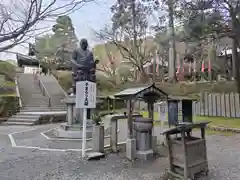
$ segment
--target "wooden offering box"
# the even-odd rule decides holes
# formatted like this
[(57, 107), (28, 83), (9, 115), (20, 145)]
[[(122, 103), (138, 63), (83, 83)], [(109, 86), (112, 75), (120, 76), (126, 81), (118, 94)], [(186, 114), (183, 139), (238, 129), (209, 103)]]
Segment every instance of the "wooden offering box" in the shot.
[[(169, 160), (170, 169), (169, 173), (175, 176), (180, 177), (185, 180), (194, 179), (195, 174), (202, 172), (208, 173), (207, 151), (206, 151), (205, 128), (208, 122), (202, 123), (192, 123), (181, 125), (166, 131), (162, 134), (165, 134), (168, 146)], [(192, 129), (199, 128), (201, 129), (201, 137), (195, 137), (191, 135)], [(180, 133), (180, 137), (176, 136)]]

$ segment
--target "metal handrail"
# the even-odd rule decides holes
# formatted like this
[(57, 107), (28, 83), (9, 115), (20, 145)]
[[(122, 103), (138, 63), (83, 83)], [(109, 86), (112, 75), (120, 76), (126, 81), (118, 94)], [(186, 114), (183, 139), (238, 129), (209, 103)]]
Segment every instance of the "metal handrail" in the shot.
[(18, 75), (15, 79), (16, 91), (16, 95), (18, 98), (19, 104), (19, 108), (22, 108), (22, 101), (19, 90), (17, 78), (18, 78)]
[(45, 86), (42, 81), (38, 78), (38, 84), (43, 94), (43, 95), (48, 97), (48, 106), (51, 107), (51, 98)]

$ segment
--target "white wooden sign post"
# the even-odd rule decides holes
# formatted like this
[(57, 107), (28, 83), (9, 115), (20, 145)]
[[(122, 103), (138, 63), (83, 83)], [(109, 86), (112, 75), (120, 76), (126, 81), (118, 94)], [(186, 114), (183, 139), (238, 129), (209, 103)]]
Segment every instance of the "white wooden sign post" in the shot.
[(82, 108), (83, 110), (83, 115), (82, 119), (83, 123), (82, 132), (82, 157), (83, 159), (86, 155), (86, 139), (87, 113), (87, 109), (90, 108), (96, 108), (96, 83), (95, 83), (88, 81), (78, 81), (76, 84), (76, 108)]
[(166, 102), (160, 102), (159, 105), (159, 118), (161, 121), (161, 128), (163, 131), (164, 127), (164, 123), (167, 119), (166, 118), (166, 109), (167, 111), (166, 106)]

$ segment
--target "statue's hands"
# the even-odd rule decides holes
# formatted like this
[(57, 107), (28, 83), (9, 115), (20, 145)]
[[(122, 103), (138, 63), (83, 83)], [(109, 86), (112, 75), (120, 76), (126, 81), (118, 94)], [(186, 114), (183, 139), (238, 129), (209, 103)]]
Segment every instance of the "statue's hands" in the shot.
[(95, 64), (98, 64), (99, 62), (99, 60), (97, 58), (95, 61)]

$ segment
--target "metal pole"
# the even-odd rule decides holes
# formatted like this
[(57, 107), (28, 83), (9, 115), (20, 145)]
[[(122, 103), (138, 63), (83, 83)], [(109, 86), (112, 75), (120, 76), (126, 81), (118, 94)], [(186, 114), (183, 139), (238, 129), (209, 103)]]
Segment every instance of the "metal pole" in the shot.
[(83, 110), (83, 120), (82, 135), (82, 158), (85, 158), (86, 154), (86, 132), (87, 118), (87, 110), (85, 107)]

